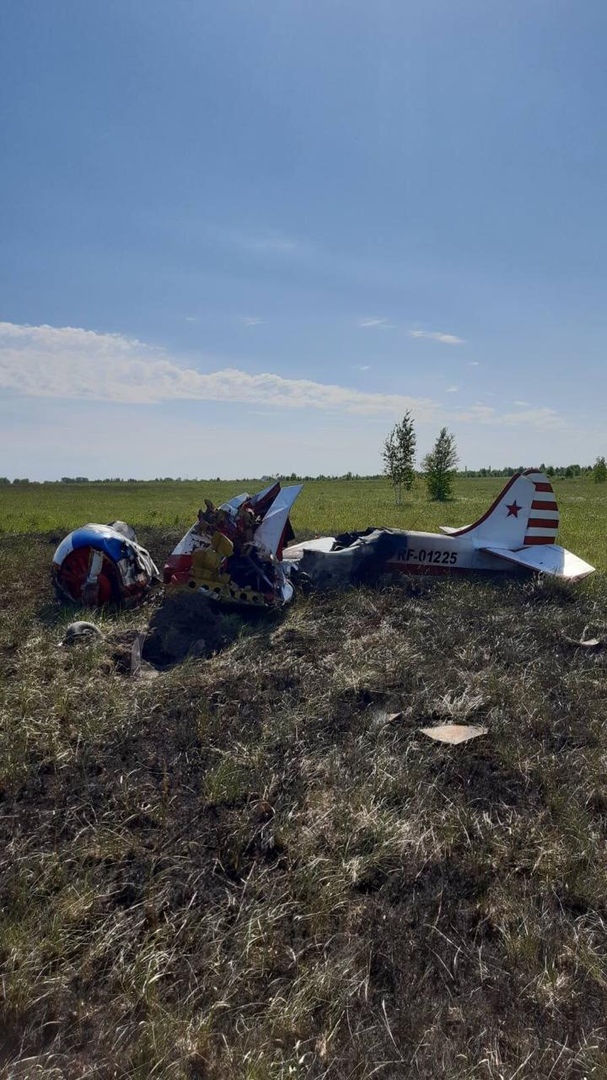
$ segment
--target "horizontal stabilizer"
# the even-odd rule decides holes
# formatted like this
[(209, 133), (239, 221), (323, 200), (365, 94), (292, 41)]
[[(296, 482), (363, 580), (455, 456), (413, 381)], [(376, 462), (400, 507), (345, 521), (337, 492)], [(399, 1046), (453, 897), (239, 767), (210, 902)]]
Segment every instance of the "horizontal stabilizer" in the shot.
[(444, 534), (449, 535), (454, 535), (461, 531), (462, 527), (464, 531), (472, 527), (471, 526), (457, 527), (443, 526), (439, 526), (440, 531)]
[(595, 568), (567, 550), (558, 545), (550, 544), (542, 544), (531, 547), (525, 547), (514, 550), (491, 545), (484, 545), (481, 550), (493, 555), (534, 571), (548, 574), (561, 578), (572, 580), (580, 579), (595, 571)]

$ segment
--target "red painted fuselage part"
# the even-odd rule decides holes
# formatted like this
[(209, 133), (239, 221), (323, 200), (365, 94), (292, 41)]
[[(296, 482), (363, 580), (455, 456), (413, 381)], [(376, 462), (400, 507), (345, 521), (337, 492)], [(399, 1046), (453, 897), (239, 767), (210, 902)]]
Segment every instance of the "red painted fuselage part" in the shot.
[(192, 554), (181, 554), (179, 555), (170, 555), (167, 560), (163, 568), (163, 582), (165, 585), (174, 584), (187, 584), (187, 582), (192, 575)]
[[(62, 589), (74, 602), (81, 602), (83, 598), (83, 589), (88, 576), (92, 547), (80, 547), (67, 555), (60, 567), (56, 567), (56, 577)], [(109, 603), (118, 599), (113, 583), (116, 572), (111, 562), (104, 556), (102, 569), (97, 578), (98, 589), (96, 603), (101, 604)]]

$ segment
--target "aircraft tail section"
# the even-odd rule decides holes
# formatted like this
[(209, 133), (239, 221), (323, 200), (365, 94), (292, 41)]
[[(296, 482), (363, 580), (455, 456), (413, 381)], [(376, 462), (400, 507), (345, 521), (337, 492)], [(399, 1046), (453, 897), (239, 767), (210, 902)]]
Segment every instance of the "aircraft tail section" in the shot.
[(483, 548), (493, 545), (502, 549), (514, 549), (531, 546), (554, 545), (559, 525), (559, 513), (552, 485), (544, 473), (532, 468), (512, 477), (486, 513), (473, 524), (457, 529), (443, 528), (444, 532), (454, 537), (468, 536), (475, 546)]
[(482, 550), (516, 565), (537, 572), (573, 581), (578, 580), (594, 572), (595, 568), (577, 556), (558, 545), (552, 544), (527, 547), (517, 550), (506, 549), (491, 545), (485, 546)]

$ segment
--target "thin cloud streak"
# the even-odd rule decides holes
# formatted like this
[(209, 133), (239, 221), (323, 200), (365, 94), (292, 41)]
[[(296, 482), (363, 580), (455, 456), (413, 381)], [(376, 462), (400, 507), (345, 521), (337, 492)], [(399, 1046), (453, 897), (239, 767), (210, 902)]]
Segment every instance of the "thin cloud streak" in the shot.
[(396, 329), (396, 324), (389, 323), (386, 318), (369, 317), (360, 320), (358, 324), (360, 328), (385, 330), (390, 329)]
[(408, 331), (410, 337), (417, 339), (427, 339), (439, 342), (443, 344), (452, 345), (457, 345), (464, 344), (464, 340), (454, 335), (441, 332), (424, 331), (419, 329), (414, 329)]
[(570, 425), (553, 409), (546, 407), (531, 407), (526, 410), (508, 413), (498, 413), (494, 407), (479, 403), (475, 403), (457, 414), (460, 421), (476, 422), (486, 425), (496, 425), (508, 427), (520, 426), (543, 431), (568, 429)]

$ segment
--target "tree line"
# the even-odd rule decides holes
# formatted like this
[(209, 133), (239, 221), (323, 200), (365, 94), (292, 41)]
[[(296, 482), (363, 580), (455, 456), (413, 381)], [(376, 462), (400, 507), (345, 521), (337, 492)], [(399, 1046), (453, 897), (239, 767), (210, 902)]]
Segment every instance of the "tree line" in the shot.
[[(386, 475), (392, 480), (398, 502), (402, 501), (402, 489), (410, 490), (418, 474), (414, 468), (415, 446), (415, 434), (412, 427), (408, 429), (403, 418), (386, 439), (382, 452), (384, 467), (383, 473), (361, 474), (350, 471), (343, 474), (322, 474), (274, 473), (273, 477), (265, 476), (261, 480), (275, 479), (292, 482), (377, 480)], [(430, 497), (437, 500), (449, 498), (454, 478), (508, 478), (524, 470), (526, 466), (458, 470), (454, 436), (442, 428), (433, 449), (423, 460), (421, 472), (426, 481)], [(203, 478), (159, 477), (152, 480), (116, 477), (91, 480), (86, 477), (64, 477), (59, 481), (32, 481), (27, 478), (10, 478), (0, 475), (0, 486), (73, 484), (172, 483), (189, 483), (222, 482), (221, 477)], [(607, 482), (607, 463), (604, 456), (599, 456), (593, 465), (574, 464), (559, 466), (540, 464), (538, 468), (549, 477), (560, 479), (591, 478), (598, 483)], [(233, 478), (232, 483), (245, 483), (257, 482), (259, 478)]]

